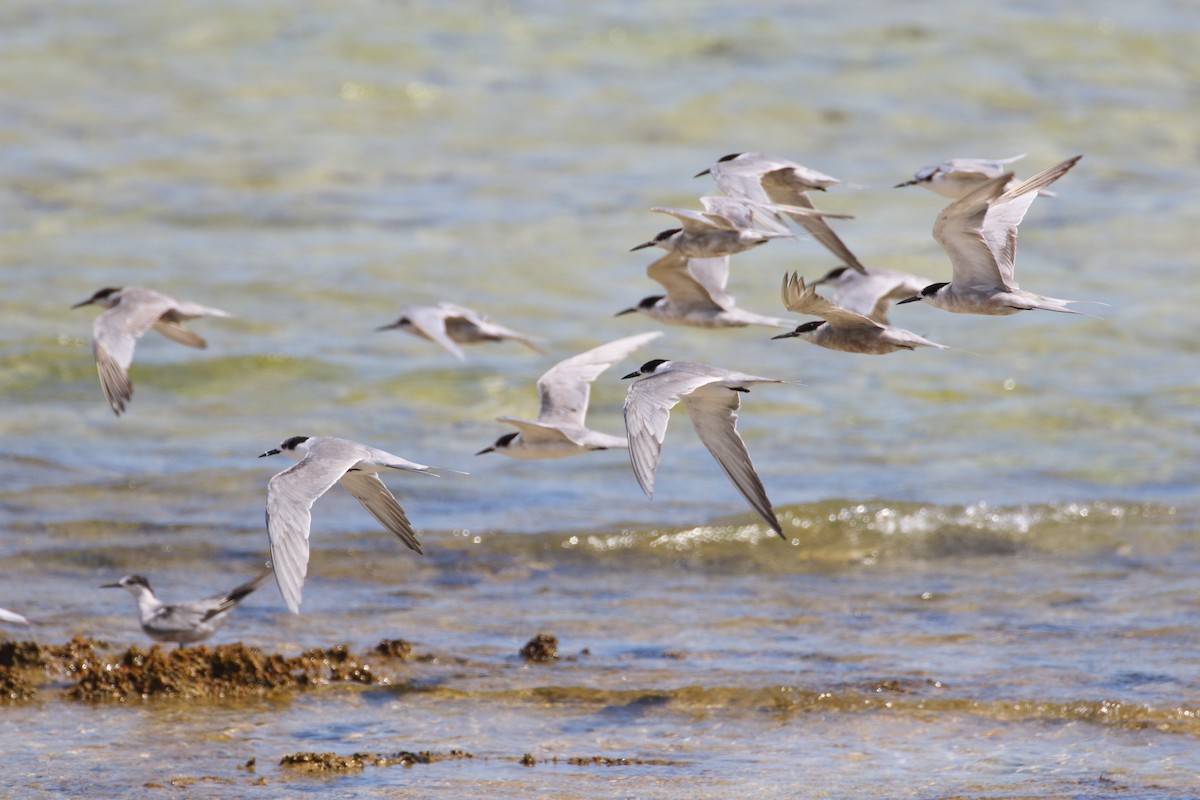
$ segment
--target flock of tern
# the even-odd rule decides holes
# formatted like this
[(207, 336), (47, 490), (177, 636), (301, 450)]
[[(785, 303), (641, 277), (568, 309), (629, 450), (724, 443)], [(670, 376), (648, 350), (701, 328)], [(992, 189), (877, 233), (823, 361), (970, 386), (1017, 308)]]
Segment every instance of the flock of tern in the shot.
[[(839, 180), (787, 160), (756, 153), (728, 154), (695, 176), (709, 175), (726, 195), (701, 197), (702, 211), (660, 207), (651, 210), (672, 216), (679, 224), (632, 249), (659, 248), (666, 252), (646, 268), (648, 276), (665, 289), (618, 314), (637, 313), (665, 323), (710, 328), (756, 325), (792, 329), (773, 338), (798, 338), (834, 350), (875, 355), (919, 348), (947, 348), (889, 322), (889, 305), (918, 302), (956, 313), (1004, 315), (1035, 309), (1072, 313), (1070, 302), (1021, 290), (1014, 277), (1017, 229), (1033, 201), (1080, 160), (1078, 155), (1019, 182), (1008, 168), (1018, 157), (1003, 160), (957, 159), (924, 168), (902, 186), (917, 185), (952, 200), (935, 220), (932, 234), (950, 258), (953, 274), (949, 282), (932, 283), (909, 274), (864, 266), (828, 223), (849, 217), (816, 209), (808, 194), (840, 185)], [(591, 386), (600, 374), (662, 334), (651, 331), (608, 342), (555, 364), (536, 382), (541, 404), (535, 421), (501, 416), (498, 421), (517, 428), (480, 451), (522, 459), (560, 459), (593, 450), (627, 448), (637, 484), (651, 498), (671, 408), (682, 401), (699, 438), (746, 500), (776, 533), (787, 540), (736, 426), (742, 395), (755, 385), (787, 382), (690, 362), (654, 358), (624, 377), (631, 380), (624, 406), (626, 437), (590, 430), (585, 422)], [(266, 516), (272, 563), (261, 575), (223, 595), (173, 606), (160, 602), (143, 576), (129, 575), (116, 584), (136, 597), (143, 631), (156, 640), (187, 643), (207, 639), (234, 606), (273, 574), (288, 609), (298, 614), (308, 563), (312, 504), (338, 483), (390, 532), (417, 554), (423, 552), (406, 513), (378, 475), (390, 469), (436, 475), (438, 470), (364, 444), (327, 436), (292, 436), (261, 456), (285, 454), (299, 460), (267, 482)], [(102, 289), (75, 306), (97, 305), (107, 310), (93, 322), (93, 349), (104, 395), (115, 415), (124, 412), (134, 392), (128, 374), (137, 339), (152, 329), (180, 344), (203, 349), (205, 341), (183, 325), (199, 317), (229, 317), (227, 312), (138, 287)], [(782, 305), (790, 312), (819, 318), (801, 324), (740, 309), (728, 289), (730, 256), (805, 233), (827, 248), (844, 265), (809, 283), (795, 273), (782, 277)], [(511, 339), (542, 353), (534, 339), (460, 306), (444, 303), (434, 306), (405, 308), (395, 322), (376, 330), (401, 330), (438, 344), (462, 361), (462, 345)]]

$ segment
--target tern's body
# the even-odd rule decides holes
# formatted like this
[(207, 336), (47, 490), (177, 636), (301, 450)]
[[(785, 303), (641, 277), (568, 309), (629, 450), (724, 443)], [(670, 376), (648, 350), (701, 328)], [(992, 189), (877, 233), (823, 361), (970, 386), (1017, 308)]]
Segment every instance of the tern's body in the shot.
[(750, 325), (762, 325), (770, 327), (789, 327), (788, 321), (755, 313), (737, 307), (735, 299), (726, 289), (729, 269), (729, 257), (702, 258), (685, 258), (672, 250), (647, 267), (647, 274), (666, 289), (667, 294), (646, 297), (635, 306), (621, 311), (618, 315), (637, 312), (663, 323), (706, 328), (744, 327)]
[(965, 158), (950, 159), (940, 164), (926, 166), (917, 171), (911, 180), (898, 184), (893, 188), (898, 188), (915, 185), (944, 197), (954, 199), (960, 198), (986, 181), (1000, 176), (1009, 171), (1007, 166), (1023, 158), (1024, 154), (1008, 158), (995, 160), (989, 159)]
[(772, 338), (777, 339), (796, 337), (825, 348), (863, 354), (886, 354), (902, 350), (911, 350), (921, 347), (946, 348), (941, 345), (904, 329), (876, 321), (870, 317), (847, 309), (816, 294), (815, 285), (806, 288), (803, 280), (794, 273), (789, 277), (785, 274), (781, 291), (785, 307), (791, 312), (821, 317), (822, 321), (803, 323), (790, 332)]
[(497, 420), (518, 427), (518, 432), (506, 434), (477, 454), (494, 452), (521, 459), (548, 459), (575, 456), (589, 451), (627, 447), (626, 438), (589, 430), (585, 421), (591, 385), (600, 374), (638, 348), (661, 335), (658, 331), (628, 337), (604, 344), (558, 363), (543, 375), (537, 383), (541, 404), (536, 422), (503, 416)]
[(236, 605), (270, 578), (271, 571), (270, 567), (251, 580), (226, 593), (196, 601), (166, 604), (157, 597), (146, 579), (139, 575), (127, 575), (115, 584), (106, 584), (104, 588), (124, 588), (134, 597), (138, 607), (140, 625), (148, 636), (158, 642), (194, 643), (211, 637)]
[(309, 555), (309, 534), (312, 504), (336, 483), (340, 483), (388, 530), (415, 552), (422, 552), (405, 512), (376, 474), (388, 468), (435, 475), (428, 466), (415, 463), (376, 448), (340, 438), (295, 436), (283, 441), (279, 447), (263, 453), (260, 457), (286, 453), (300, 462), (275, 475), (268, 484), (266, 516), (276, 580), (286, 604), (293, 613), (298, 613)]
[(699, 438), (754, 510), (782, 537), (782, 530), (736, 426), (740, 395), (756, 384), (784, 382), (699, 364), (655, 359), (624, 378), (636, 378), (629, 388), (624, 410), (630, 457), (636, 479), (648, 497), (653, 497), (655, 476), (667, 427), (670, 409), (682, 400)]
[(934, 306), (951, 312), (987, 315), (1010, 315), (1021, 311), (1038, 309), (1068, 313), (1079, 313), (1066, 307), (1072, 301), (1044, 296), (1020, 289), (1014, 277), (1018, 226), (1040, 189), (1052, 184), (1073, 167), (1081, 157), (1076, 156), (1041, 172), (1018, 185), (1007, 188), (1012, 174), (1003, 174), (987, 181), (945, 208), (934, 223), (933, 236), (942, 246), (951, 260), (953, 275), (952, 282), (931, 284), (904, 303), (922, 300)]
[[(717, 184), (726, 194), (753, 204), (775, 204), (807, 209), (814, 208), (806, 192), (823, 190), (842, 183), (837, 179), (788, 160), (752, 152), (727, 155), (696, 176), (711, 174)], [(855, 256), (821, 216), (788, 212), (783, 212), (837, 257), (842, 262), (861, 272), (865, 269)], [(777, 213), (771, 220), (777, 230), (787, 230), (787, 225)]]
[(228, 312), (187, 301), (179, 300), (156, 291), (140, 287), (113, 288), (108, 287), (98, 291), (89, 298), (72, 306), (99, 305), (107, 310), (93, 322), (93, 350), (103, 391), (114, 413), (120, 416), (134, 392), (128, 374), (137, 340), (146, 332), (153, 329), (175, 342), (196, 348), (206, 348), (206, 341), (182, 325), (185, 321), (205, 316), (230, 317)]
[(409, 307), (401, 310), (400, 315), (396, 322), (377, 328), (378, 331), (398, 329), (427, 340), (438, 343), (460, 360), (465, 360), (465, 356), (458, 344), (469, 344), (510, 340), (516, 341), (540, 353), (540, 348), (527, 336), (491, 321), (482, 315), (468, 308), (447, 303), (441, 303), (436, 306)]

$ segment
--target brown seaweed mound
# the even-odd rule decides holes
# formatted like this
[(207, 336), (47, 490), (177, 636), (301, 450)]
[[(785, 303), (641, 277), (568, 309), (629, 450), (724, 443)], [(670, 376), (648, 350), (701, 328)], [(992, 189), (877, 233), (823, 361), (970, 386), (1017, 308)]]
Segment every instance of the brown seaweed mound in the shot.
[(535, 663), (546, 663), (555, 661), (559, 658), (558, 649), (558, 641), (556, 637), (550, 634), (539, 633), (527, 642), (520, 650), (520, 655), (526, 662)]
[(358, 753), (343, 757), (333, 753), (322, 753), (304, 752), (286, 755), (280, 761), (280, 765), (313, 772), (362, 770), (365, 766), (399, 766), (410, 767), (416, 764), (428, 764), (448, 760), (457, 760), (475, 758), (472, 754), (456, 749), (446, 753), (401, 751), (390, 755)]

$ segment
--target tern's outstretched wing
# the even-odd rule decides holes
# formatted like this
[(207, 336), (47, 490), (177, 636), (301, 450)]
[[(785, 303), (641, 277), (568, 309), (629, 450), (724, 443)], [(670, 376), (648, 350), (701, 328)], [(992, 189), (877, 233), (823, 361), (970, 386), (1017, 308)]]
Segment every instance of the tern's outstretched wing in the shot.
[[(537, 422), (541, 424), (584, 429), (592, 382), (607, 369), (650, 341), (661, 336), (661, 332), (652, 332), (622, 338), (596, 347), (560, 362), (547, 371), (537, 382), (540, 399), (540, 407)], [(503, 417), (503, 421), (516, 425), (521, 421)]]

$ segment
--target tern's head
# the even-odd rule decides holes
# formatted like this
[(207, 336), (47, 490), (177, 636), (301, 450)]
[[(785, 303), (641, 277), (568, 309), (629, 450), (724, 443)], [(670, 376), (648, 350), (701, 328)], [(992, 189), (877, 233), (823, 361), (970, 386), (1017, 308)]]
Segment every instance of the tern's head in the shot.
[(137, 597), (145, 593), (154, 594), (147, 579), (140, 575), (126, 575), (115, 583), (101, 585), (101, 588), (123, 588), (130, 592), (133, 596)]
[(660, 232), (652, 239), (648, 241), (631, 248), (631, 252), (650, 247), (657, 246), (670, 250), (670, 243), (674, 237), (682, 232), (682, 228), (672, 228)]
[(625, 309), (617, 313), (615, 316), (619, 316), (640, 311), (647, 311), (653, 308), (660, 302), (665, 299), (665, 295), (652, 295), (640, 300), (636, 306)]
[(804, 339), (808, 341), (812, 341), (817, 330), (828, 323), (822, 319), (804, 323), (798, 326), (792, 331), (772, 337), (772, 339), (779, 339), (797, 337)]
[(376, 332), (381, 331), (397, 329), (404, 330), (410, 329), (412, 326), (411, 320), (406, 316), (401, 316), (395, 322), (375, 328)]
[(638, 370), (623, 376), (623, 380), (651, 375), (655, 373), (671, 363), (668, 359), (654, 359), (644, 363)]
[(496, 440), (494, 444), (477, 452), (476, 455), (481, 455), (487, 453), (503, 450), (511, 446), (515, 439), (520, 435), (519, 432), (513, 432), (501, 436)]
[(76, 308), (88, 305), (96, 305), (107, 308), (113, 307), (117, 301), (116, 295), (122, 290), (121, 287), (106, 287), (99, 290), (87, 299), (73, 305), (72, 308)]
[(899, 188), (931, 182), (935, 177), (941, 173), (941, 165), (933, 165), (924, 167), (917, 171), (914, 175), (913, 179), (897, 184), (892, 188)]
[(259, 458), (276, 455), (282, 453), (286, 453), (295, 457), (300, 457), (307, 452), (310, 437), (306, 436), (293, 436), (283, 441), (278, 447), (267, 451), (259, 455)]
[(927, 286), (916, 296), (898, 302), (897, 305), (913, 302), (930, 298), (936, 295), (944, 287), (949, 286), (948, 282), (939, 282)]
[[(730, 161), (744, 154), (741, 153), (732, 153), (724, 156), (718, 159), (716, 163), (722, 163)], [(707, 168), (693, 176), (697, 178), (710, 173), (712, 168)]]

